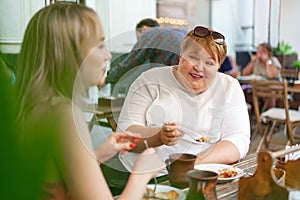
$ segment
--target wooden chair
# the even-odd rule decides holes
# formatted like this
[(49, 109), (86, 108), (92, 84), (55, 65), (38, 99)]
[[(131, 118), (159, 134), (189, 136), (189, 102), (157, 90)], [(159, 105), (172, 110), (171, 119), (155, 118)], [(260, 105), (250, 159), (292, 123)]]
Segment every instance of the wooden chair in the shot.
[(282, 79), (292, 80), (296, 80), (298, 79), (298, 75), (299, 69), (295, 67), (292, 68), (288, 68), (284, 67), (286, 68), (282, 68), (280, 72)]
[[(252, 90), (253, 94), (253, 102), (254, 110), (256, 118), (258, 130), (262, 137), (260, 142), (257, 148), (257, 152), (261, 150), (263, 144), (264, 144), (267, 149), (271, 140), (276, 124), (281, 123), (285, 125), (286, 134), (288, 139), (287, 144), (291, 145), (295, 144), (295, 140), (294, 133), (298, 125), (300, 125), (300, 112), (293, 110), (289, 109), (288, 90), (287, 82), (284, 78), (283, 82), (278, 81), (264, 80), (253, 80), (252, 82), (253, 86)], [(276, 107), (265, 109), (267, 105), (266, 103), (270, 98), (274, 98), (282, 102), (282, 107)], [(262, 98), (264, 102), (264, 108), (261, 108), (259, 104), (259, 98)], [(265, 129), (263, 130), (262, 122), (267, 123)]]

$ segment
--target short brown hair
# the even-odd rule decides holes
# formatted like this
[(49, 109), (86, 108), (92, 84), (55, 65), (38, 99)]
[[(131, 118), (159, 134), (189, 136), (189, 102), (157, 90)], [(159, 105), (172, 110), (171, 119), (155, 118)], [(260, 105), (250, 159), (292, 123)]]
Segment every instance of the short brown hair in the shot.
[(270, 44), (268, 43), (262, 43), (258, 45), (260, 46), (267, 50), (270, 54), (271, 56), (272, 54), (272, 48)]
[[(226, 57), (227, 52), (227, 48), (226, 43), (225, 43), (221, 45), (216, 43), (214, 40), (212, 36), (203, 37), (199, 37), (195, 35), (194, 34), (194, 30), (190, 30), (185, 36), (181, 43), (181, 51), (184, 51), (188, 46), (193, 45), (199, 45), (203, 47), (213, 58), (221, 64), (223, 63), (223, 62)], [(214, 31), (210, 29), (208, 29), (211, 31)]]
[(144, 27), (142, 26), (152, 27), (156, 27), (160, 26), (158, 22), (156, 20), (149, 18), (145, 18), (147, 19), (144, 19), (137, 23), (136, 28), (137, 29)]

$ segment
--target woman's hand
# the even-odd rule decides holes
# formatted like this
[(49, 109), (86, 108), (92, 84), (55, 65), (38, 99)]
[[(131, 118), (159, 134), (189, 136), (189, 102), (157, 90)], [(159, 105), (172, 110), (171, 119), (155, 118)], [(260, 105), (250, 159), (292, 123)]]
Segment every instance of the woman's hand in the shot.
[(261, 57), (262, 62), (265, 62), (266, 63), (270, 58), (268, 54), (266, 53), (264, 54), (262, 54)]
[(160, 131), (161, 140), (164, 144), (169, 146), (177, 144), (181, 138), (182, 138), (183, 134), (182, 132), (178, 130), (178, 125), (177, 127), (176, 123), (172, 122), (173, 123), (166, 123), (162, 128)]
[(135, 148), (137, 142), (138, 142), (140, 135), (127, 132), (126, 133), (122, 132), (114, 132), (96, 149), (96, 153), (97, 159), (101, 162), (103, 162), (107, 160), (112, 157), (120, 151), (128, 151), (134, 148)]
[(159, 157), (155, 151), (154, 148), (147, 148), (147, 149), (143, 151), (137, 159), (134, 164), (134, 166), (127, 183), (126, 186), (123, 191), (119, 198), (120, 199), (142, 199), (143, 194), (147, 184), (151, 178), (155, 177), (159, 171), (161, 171), (166, 165)]
[(163, 169), (166, 165), (160, 158), (157, 153), (156, 153), (154, 148), (146, 148), (141, 154), (136, 161), (133, 168), (132, 173), (143, 174), (148, 174), (147, 178), (150, 178), (148, 179), (155, 177), (157, 173)]
[(256, 62), (256, 60), (260, 59), (260, 57), (257, 53), (256, 55), (252, 55), (251, 58), (250, 62), (252, 63)]

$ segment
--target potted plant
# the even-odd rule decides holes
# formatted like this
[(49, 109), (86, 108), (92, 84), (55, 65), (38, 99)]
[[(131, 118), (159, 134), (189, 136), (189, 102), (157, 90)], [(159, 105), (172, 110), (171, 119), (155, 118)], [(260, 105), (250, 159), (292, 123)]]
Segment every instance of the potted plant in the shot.
[(298, 59), (296, 62), (295, 60), (292, 64), (292, 66), (297, 68), (300, 69), (300, 61)]
[(293, 68), (293, 63), (298, 60), (298, 57), (297, 52), (296, 52), (292, 50), (292, 47), (288, 42), (282, 41), (280, 43), (279, 41), (277, 48), (273, 49), (273, 55), (277, 57), (283, 68)]

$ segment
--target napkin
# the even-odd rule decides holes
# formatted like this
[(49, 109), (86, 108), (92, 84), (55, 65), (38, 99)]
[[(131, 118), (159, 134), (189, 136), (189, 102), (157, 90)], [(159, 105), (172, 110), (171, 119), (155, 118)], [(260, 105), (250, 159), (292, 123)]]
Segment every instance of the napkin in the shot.
[[(289, 160), (296, 160), (300, 158), (300, 151), (295, 151), (297, 152), (293, 152), (285, 155), (285, 162), (287, 162)], [(299, 146), (298, 145), (298, 144), (291, 146), (287, 145), (286, 144), (285, 149), (291, 149)]]

